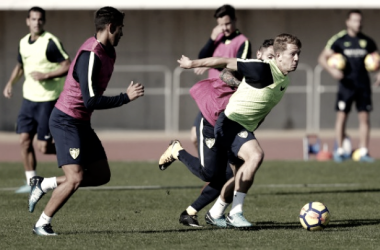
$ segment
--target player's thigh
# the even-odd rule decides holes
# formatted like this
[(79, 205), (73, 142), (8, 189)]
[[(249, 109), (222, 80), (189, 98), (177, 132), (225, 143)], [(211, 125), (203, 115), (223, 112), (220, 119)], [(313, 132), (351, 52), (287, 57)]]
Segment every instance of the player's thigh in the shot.
[(34, 117), (35, 111), (35, 107), (36, 103), (25, 99), (23, 99), (21, 107), (18, 115), (16, 127), (16, 133), (21, 134), (25, 133), (30, 134), (31, 138), (33, 138), (37, 131), (37, 122)]

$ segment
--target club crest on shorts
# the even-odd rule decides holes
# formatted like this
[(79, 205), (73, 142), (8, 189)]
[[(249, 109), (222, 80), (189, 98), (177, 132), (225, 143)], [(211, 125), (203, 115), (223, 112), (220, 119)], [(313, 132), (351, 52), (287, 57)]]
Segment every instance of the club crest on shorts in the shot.
[(205, 138), (205, 142), (208, 148), (210, 148), (210, 149), (214, 146), (215, 142), (215, 138)]
[(79, 156), (80, 152), (80, 149), (78, 148), (71, 148), (69, 149), (70, 155), (71, 155), (73, 159), (75, 159)]
[(245, 130), (244, 130), (239, 133), (238, 134), (239, 137), (243, 138), (247, 138), (248, 136), (248, 132)]

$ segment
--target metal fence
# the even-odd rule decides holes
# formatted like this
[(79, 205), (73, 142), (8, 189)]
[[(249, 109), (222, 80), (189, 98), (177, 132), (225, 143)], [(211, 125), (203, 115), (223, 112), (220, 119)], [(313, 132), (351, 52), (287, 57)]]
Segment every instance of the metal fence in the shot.
[[(162, 65), (115, 65), (115, 72), (138, 72), (147, 73), (154, 72), (162, 73), (164, 76), (164, 82), (162, 87), (154, 88), (145, 88), (145, 95), (163, 95), (165, 98), (165, 133), (179, 132), (180, 114), (181, 109), (180, 104), (181, 96), (189, 95), (189, 87), (180, 86), (184, 82), (182, 74), (185, 70), (179, 67), (175, 68), (173, 72), (166, 66)], [(306, 112), (305, 116), (306, 120), (306, 132), (317, 132), (320, 130), (321, 96), (325, 93), (334, 93), (338, 90), (336, 86), (323, 85), (321, 82), (321, 75), (324, 69), (318, 64), (314, 69), (309, 65), (300, 63), (296, 71), (305, 72), (305, 85), (295, 86), (289, 86), (286, 93), (301, 94), (306, 94)], [(106, 91), (109, 93), (116, 94), (125, 91), (124, 89), (116, 88), (110, 88)], [(375, 89), (374, 93), (380, 93), (380, 89)]]

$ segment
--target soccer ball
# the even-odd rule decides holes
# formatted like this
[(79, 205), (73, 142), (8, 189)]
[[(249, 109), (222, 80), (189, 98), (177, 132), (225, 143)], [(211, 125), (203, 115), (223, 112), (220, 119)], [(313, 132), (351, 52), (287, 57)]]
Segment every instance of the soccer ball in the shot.
[(344, 69), (346, 65), (346, 61), (343, 55), (339, 53), (335, 53), (329, 57), (327, 61), (328, 66), (335, 68), (339, 70), (343, 70)]
[(361, 155), (361, 151), (360, 149), (356, 149), (352, 154), (352, 160), (355, 161), (360, 161)]
[(325, 205), (319, 202), (312, 202), (308, 203), (301, 209), (300, 214), (300, 222), (301, 224), (306, 230), (311, 231), (315, 231), (322, 230), (326, 227), (330, 220), (330, 215), (329, 211)]
[(380, 59), (380, 57), (378, 53), (377, 52), (373, 52), (373, 53), (367, 55), (364, 60), (366, 70), (370, 72), (375, 71), (379, 69)]

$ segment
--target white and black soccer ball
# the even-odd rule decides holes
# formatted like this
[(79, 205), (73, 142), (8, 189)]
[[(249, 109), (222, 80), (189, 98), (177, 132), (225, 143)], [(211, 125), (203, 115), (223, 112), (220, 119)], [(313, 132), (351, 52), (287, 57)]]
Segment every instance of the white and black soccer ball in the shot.
[(303, 207), (300, 212), (300, 222), (303, 227), (304, 228), (309, 231), (314, 231), (323, 230), (328, 224), (330, 220), (330, 214), (328, 209), (323, 203), (317, 202), (310, 202), (303, 206)]

